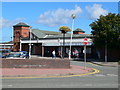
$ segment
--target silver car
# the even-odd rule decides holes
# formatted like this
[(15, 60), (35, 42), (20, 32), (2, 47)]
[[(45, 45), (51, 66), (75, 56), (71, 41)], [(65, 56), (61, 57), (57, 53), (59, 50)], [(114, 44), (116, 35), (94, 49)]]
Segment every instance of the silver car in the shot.
[(25, 57), (21, 54), (23, 53), (17, 52), (12, 52), (5, 58), (8, 59), (25, 59)]

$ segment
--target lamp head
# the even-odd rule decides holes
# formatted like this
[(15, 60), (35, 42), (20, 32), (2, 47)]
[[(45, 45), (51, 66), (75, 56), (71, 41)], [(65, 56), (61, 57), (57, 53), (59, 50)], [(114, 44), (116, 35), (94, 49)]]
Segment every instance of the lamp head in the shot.
[(73, 13), (71, 17), (74, 19), (75, 19), (76, 15), (74, 14)]

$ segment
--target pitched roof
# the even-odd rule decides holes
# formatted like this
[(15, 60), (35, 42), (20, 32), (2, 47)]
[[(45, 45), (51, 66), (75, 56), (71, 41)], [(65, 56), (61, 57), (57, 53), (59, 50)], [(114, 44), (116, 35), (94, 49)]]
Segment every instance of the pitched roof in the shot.
[(83, 29), (78, 28), (75, 30), (73, 31), (82, 32), (86, 32), (82, 30)]
[(40, 31), (41, 30), (36, 29), (32, 29), (32, 33), (39, 38), (43, 38), (46, 34), (45, 33)]
[[(40, 39), (50, 39), (63, 38), (63, 34), (61, 32), (49, 31), (36, 29), (32, 29), (32, 34), (33, 34)], [(89, 34), (73, 34), (72, 37), (75, 38), (80, 38), (89, 37), (93, 37), (93, 35)], [(66, 33), (65, 36), (65, 38), (70, 38), (71, 36), (71, 34), (70, 33)], [(30, 38), (25, 38), (28, 39)], [(23, 39), (25, 39), (24, 37)]]
[(36, 31), (43, 33), (46, 35), (55, 35), (62, 34), (60, 32), (50, 31), (42, 30), (36, 29), (32, 29), (33, 32)]
[(21, 22), (17, 24), (12, 27), (22, 26), (26, 27), (30, 27), (30, 26), (22, 22)]
[[(80, 38), (89, 37), (93, 37), (93, 35), (89, 34), (73, 34), (72, 37), (75, 38)], [(63, 35), (61, 34), (59, 35), (55, 35), (51, 36), (53, 35), (50, 36), (45, 37), (47, 38), (63, 38)], [(70, 38), (71, 36), (70, 32), (69, 34), (68, 32), (65, 36), (65, 38)]]
[[(64, 35), (60, 32), (50, 31), (35, 29), (32, 29), (32, 33), (39, 38), (62, 38), (63, 36)], [(93, 37), (93, 35), (89, 34), (73, 34), (72, 38), (73, 36), (73, 38), (86, 37)], [(65, 37), (68, 38), (72, 37), (71, 36), (71, 34), (70, 33), (66, 33)]]

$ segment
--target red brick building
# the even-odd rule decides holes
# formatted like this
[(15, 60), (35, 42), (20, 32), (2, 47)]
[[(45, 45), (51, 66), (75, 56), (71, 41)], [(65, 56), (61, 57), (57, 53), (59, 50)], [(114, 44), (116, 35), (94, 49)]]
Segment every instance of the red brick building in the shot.
[[(35, 29), (31, 29), (31, 37), (32, 49), (31, 53), (35, 55), (46, 56), (51, 56), (52, 49), (53, 51), (54, 49), (57, 53), (58, 54), (61, 50), (62, 52), (63, 42), (63, 34), (62, 36), (61, 32), (50, 31)], [(25, 51), (29, 51), (30, 35), (30, 26), (24, 23), (19, 23), (13, 26), (14, 32), (14, 40), (13, 40), (14, 42), (13, 51), (19, 51), (21, 50)], [(78, 28), (79, 29), (76, 29), (73, 33), (72, 47), (72, 51), (73, 53), (74, 49), (77, 49), (79, 51), (80, 55), (84, 56), (83, 55), (84, 39), (84, 37), (87, 37), (88, 39), (87, 52), (90, 57), (92, 53), (92, 47), (91, 49), (92, 44), (92, 40), (91, 37), (93, 37), (93, 36), (89, 34), (85, 34), (85, 32)], [(70, 38), (71, 34), (69, 33), (68, 32), (65, 36), (66, 39), (65, 40), (66, 44), (65, 42), (65, 52), (66, 56), (68, 56), (70, 45)]]
[[(31, 48), (32, 46), (31, 54), (34, 55), (47, 56), (51, 56), (53, 50), (55, 50), (57, 55), (59, 55), (59, 52), (61, 52), (63, 48), (63, 36), (59, 30), (57, 30), (58, 32), (53, 31), (49, 31), (36, 29), (31, 29)], [(72, 52), (76, 49), (77, 49), (81, 58), (83, 58), (84, 40), (85, 37), (88, 38), (88, 43), (86, 53), (87, 51), (87, 57), (90, 58), (98, 58), (97, 51), (99, 50), (101, 58), (103, 58), (104, 60), (105, 55), (104, 50), (106, 49), (96, 49), (93, 45), (93, 40), (92, 42), (93, 35), (89, 34), (85, 34), (85, 31), (82, 30), (78, 28), (74, 31), (73, 30), (72, 48), (71, 52)], [(14, 41), (13, 51), (27, 51), (29, 52), (30, 35), (30, 26), (24, 23), (19, 23), (13, 26), (14, 32), (14, 38), (13, 43)], [(69, 52), (70, 46), (70, 38), (71, 34), (69, 33), (68, 32), (65, 36), (65, 54), (67, 57)], [(108, 58), (117, 59), (115, 58), (120, 59), (119, 53), (118, 52), (120, 51), (115, 50), (114, 53), (113, 53), (108, 50)]]
[(85, 34), (85, 31), (84, 31), (79, 28), (77, 28), (74, 32), (73, 30), (73, 34)]
[(14, 29), (14, 33), (13, 31), (14, 35), (14, 37), (13, 35), (14, 38), (13, 43), (14, 41), (13, 51), (19, 51), (20, 47), (20, 39), (23, 38), (28, 38), (29, 36), (29, 28), (30, 26), (24, 23), (19, 23), (13, 26)]

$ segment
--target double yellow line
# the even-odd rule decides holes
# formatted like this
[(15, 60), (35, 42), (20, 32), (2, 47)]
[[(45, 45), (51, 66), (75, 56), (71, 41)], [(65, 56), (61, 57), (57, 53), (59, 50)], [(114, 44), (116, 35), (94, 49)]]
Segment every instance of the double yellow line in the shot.
[(59, 76), (61, 75), (57, 76), (38, 76), (34, 77), (36, 76), (32, 77), (4, 77), (0, 78), (1, 79), (27, 79), (40, 78), (49, 78), (62, 77), (71, 77), (82, 76), (86, 75), (95, 74), (100, 72), (100, 70), (93, 68), (92, 67), (93, 72), (83, 74), (71, 75), (67, 75)]

